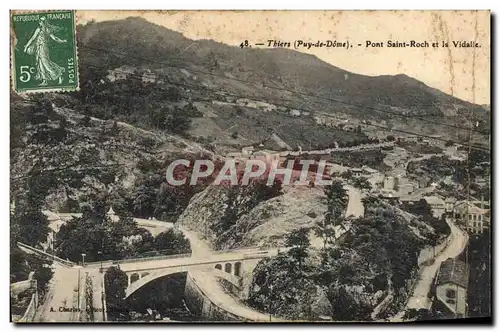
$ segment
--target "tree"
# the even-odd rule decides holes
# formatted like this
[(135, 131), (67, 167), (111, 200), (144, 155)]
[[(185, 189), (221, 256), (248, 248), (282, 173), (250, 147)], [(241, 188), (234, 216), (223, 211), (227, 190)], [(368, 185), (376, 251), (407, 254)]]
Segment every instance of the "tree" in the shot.
[(37, 287), (39, 294), (44, 295), (47, 289), (49, 282), (54, 274), (51, 268), (44, 266), (40, 266), (35, 272), (33, 279), (37, 280)]
[(189, 241), (182, 233), (173, 229), (170, 229), (157, 235), (154, 241), (154, 245), (156, 250), (161, 251), (162, 254), (167, 255), (190, 253), (191, 249)]
[(350, 294), (345, 285), (339, 286), (331, 286), (328, 290), (327, 295), (332, 305), (332, 316), (335, 320), (344, 321), (351, 321), (355, 320), (359, 321), (363, 320), (367, 314), (367, 310), (365, 310), (369, 308), (364, 308), (358, 304), (351, 294)]
[(127, 310), (124, 299), (126, 295), (125, 291), (128, 285), (128, 278), (125, 272), (121, 271), (119, 267), (111, 266), (106, 272), (104, 278), (106, 293), (106, 301), (108, 312), (116, 318), (122, 317), (127, 314)]
[(347, 170), (341, 174), (341, 177), (348, 180), (352, 178), (353, 176), (353, 174), (351, 170)]
[(354, 187), (361, 190), (365, 189), (370, 190), (372, 187), (369, 181), (365, 178), (355, 178), (352, 183)]
[(26, 204), (18, 205), (14, 214), (11, 218), (11, 229), (17, 229), (18, 231), (16, 235), (18, 241), (19, 241), (32, 246), (36, 246), (40, 243), (46, 241), (49, 230), (49, 223), (47, 218), (41, 211), (40, 200), (35, 200), (29, 196)]
[(134, 215), (139, 217), (146, 218), (153, 216), (154, 212), (154, 203), (156, 199), (156, 190), (151, 186), (146, 183), (138, 187), (136, 191), (135, 196), (133, 203)]
[(192, 120), (189, 116), (176, 107), (171, 113), (167, 115), (164, 122), (165, 124), (165, 129), (166, 129), (176, 134), (184, 134), (190, 128)]
[(287, 247), (291, 247), (289, 253), (299, 264), (299, 269), (301, 270), (305, 259), (308, 257), (308, 249), (310, 245), (310, 241), (308, 235), (308, 229), (306, 228), (294, 229), (291, 233), (286, 235), (285, 244)]
[(389, 141), (395, 141), (395, 137), (392, 135), (387, 135), (386, 140)]
[(327, 211), (322, 221), (318, 222), (315, 229), (317, 236), (321, 236), (323, 239), (323, 248), (325, 249), (328, 244), (333, 244), (335, 237), (335, 229), (334, 229), (347, 205), (347, 194), (341, 181), (335, 181), (330, 185), (325, 187), (324, 191), (327, 199)]

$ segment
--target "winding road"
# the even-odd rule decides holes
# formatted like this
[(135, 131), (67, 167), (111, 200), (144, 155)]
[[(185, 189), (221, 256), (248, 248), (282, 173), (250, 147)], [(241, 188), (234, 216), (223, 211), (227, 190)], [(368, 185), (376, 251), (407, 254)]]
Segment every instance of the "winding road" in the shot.
[(346, 217), (356, 217), (354, 218), (363, 217), (364, 215), (364, 207), (362, 202), (361, 191), (354, 187), (349, 185), (350, 186), (346, 186), (346, 187), (348, 191), (348, 196), (349, 196), (347, 208), (345, 214)]
[(467, 233), (449, 221), (447, 222), (451, 229), (450, 242), (446, 248), (441, 253), (436, 256), (433, 264), (428, 266), (423, 266), (421, 271), (420, 278), (414, 289), (413, 294), (408, 301), (406, 307), (409, 309), (413, 308), (418, 309), (425, 308), (429, 309), (432, 303), (427, 296), (428, 292), (430, 291), (433, 280), (442, 262), (449, 258), (453, 258), (461, 254), (467, 244), (468, 238)]
[(463, 252), (468, 241), (468, 234), (453, 223), (447, 219), (447, 222), (451, 229), (449, 244), (445, 248), (445, 249), (434, 258), (433, 264), (427, 266), (423, 266), (420, 271), (419, 279), (413, 291), (412, 295), (409, 299), (404, 310), (403, 310), (393, 317), (388, 320), (394, 322), (402, 321), (406, 309), (428, 309), (431, 307), (432, 303), (427, 296), (430, 290), (435, 276), (442, 262), (449, 258), (455, 258)]

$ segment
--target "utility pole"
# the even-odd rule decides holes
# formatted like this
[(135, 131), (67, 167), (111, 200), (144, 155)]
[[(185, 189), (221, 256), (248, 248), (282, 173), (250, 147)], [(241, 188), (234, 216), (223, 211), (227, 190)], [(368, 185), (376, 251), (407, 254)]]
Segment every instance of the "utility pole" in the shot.
[(103, 271), (102, 260), (102, 251), (98, 251), (98, 253), (100, 260), (100, 273), (104, 272)]
[(273, 287), (271, 284), (269, 287), (270, 292), (269, 301), (269, 321), (272, 322), (272, 311), (271, 313), (272, 305), (272, 293)]
[(77, 306), (79, 311), (80, 309), (80, 269), (78, 269), (78, 277), (77, 286), (78, 284), (77, 289), (78, 289), (77, 292), (77, 301), (78, 305)]
[(52, 247), (53, 259), (53, 263), (55, 260), (55, 239), (56, 235), (55, 231), (52, 231)]

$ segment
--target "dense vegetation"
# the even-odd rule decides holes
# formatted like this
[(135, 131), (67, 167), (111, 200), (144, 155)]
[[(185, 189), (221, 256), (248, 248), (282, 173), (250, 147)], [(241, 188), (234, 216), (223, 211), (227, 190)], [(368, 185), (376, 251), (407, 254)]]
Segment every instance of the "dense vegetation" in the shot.
[(316, 232), (324, 238), (324, 244), (319, 252), (320, 260), (315, 260), (307, 236), (308, 230), (302, 229), (293, 232), (288, 236), (286, 244), (292, 249), (275, 257), (262, 260), (256, 267), (248, 301), (250, 305), (259, 310), (272, 313), (288, 319), (317, 319), (319, 315), (331, 316), (335, 320), (349, 321), (354, 320), (369, 320), (373, 307), (370, 298), (379, 291), (393, 295), (397, 298), (404, 298), (407, 292), (406, 283), (411, 278), (417, 266), (417, 258), (420, 250), (424, 243), (413, 236), (406, 225), (406, 221), (391, 208), (373, 199), (365, 201), (365, 216), (357, 220), (343, 237), (335, 239), (332, 227), (325, 227), (325, 223), (334, 226), (344, 222), (341, 215), (344, 193), (339, 186), (335, 185), (325, 189), (329, 204), (324, 223), (319, 223)]
[(406, 211), (420, 217), (427, 223), (434, 228), (436, 236), (439, 237), (447, 236), (450, 234), (451, 230), (448, 224), (446, 223), (444, 214), (441, 219), (434, 217), (430, 206), (425, 199), (421, 199), (420, 201), (416, 202), (403, 202), (401, 208)]
[(348, 167), (359, 168), (365, 165), (372, 168), (382, 171), (385, 171), (386, 166), (383, 162), (385, 155), (381, 150), (373, 150), (369, 151), (363, 151), (341, 152), (332, 152), (330, 159), (333, 163), (342, 164)]
[(408, 163), (407, 172), (413, 176), (419, 176), (424, 175), (430, 178), (430, 180), (437, 183), (447, 176), (452, 176), (453, 181), (465, 186), (468, 180), (468, 170), (470, 167), (470, 176), (472, 184), (478, 176), (486, 177), (490, 175), (490, 170), (486, 167), (482, 167), (484, 163), (489, 163), (491, 158), (489, 153), (474, 149), (471, 151), (469, 161), (452, 160), (445, 156), (433, 156), (430, 158), (415, 162), (415, 161)]
[(45, 242), (49, 230), (47, 217), (41, 211), (41, 206), (36, 202), (40, 202), (35, 197), (36, 190), (27, 195), (25, 203), (19, 202), (15, 209), (10, 215), (10, 283), (26, 280), (31, 272), (34, 272), (33, 278), (37, 280), (37, 286), (40, 299), (44, 296), (50, 280), (53, 274), (52, 270), (46, 266), (51, 263), (34, 255), (27, 254), (18, 247), (16, 243), (20, 242), (34, 246), (37, 246), (39, 242)]
[(125, 296), (125, 291), (128, 285), (128, 279), (126, 273), (120, 270), (120, 268), (113, 266), (106, 270), (104, 278), (106, 293), (106, 299), (108, 318), (112, 321), (128, 320), (129, 316), (129, 311), (126, 305)]
[(468, 317), (491, 317), (492, 313), (491, 297), (492, 293), (492, 283), (491, 256), (492, 252), (491, 247), (491, 234), (487, 232), (480, 235), (470, 237), (468, 245), (470, 247), (462, 253), (462, 255), (469, 254), (467, 261), (470, 265), (469, 282), (467, 291)]
[(56, 252), (60, 257), (79, 262), (82, 253), (86, 253), (86, 261), (111, 260), (124, 259), (139, 256), (150, 256), (160, 254), (175, 254), (192, 252), (188, 241), (181, 232), (171, 229), (153, 238), (150, 232), (137, 226), (133, 219), (129, 217), (121, 217), (118, 221), (114, 222), (104, 214), (89, 209), (80, 217), (76, 217), (62, 225), (56, 239)]
[(86, 83), (82, 85), (80, 91), (72, 94), (74, 99), (65, 99), (64, 106), (70, 107), (89, 116), (105, 119), (119, 120), (145, 128), (162, 130), (174, 134), (184, 135), (191, 125), (192, 118), (203, 116), (191, 103), (182, 103), (181, 90), (173, 86), (167, 87), (163, 84), (141, 82), (141, 74), (131, 74), (128, 78), (110, 82), (105, 71), (96, 69), (91, 67), (81, 73), (82, 79)]

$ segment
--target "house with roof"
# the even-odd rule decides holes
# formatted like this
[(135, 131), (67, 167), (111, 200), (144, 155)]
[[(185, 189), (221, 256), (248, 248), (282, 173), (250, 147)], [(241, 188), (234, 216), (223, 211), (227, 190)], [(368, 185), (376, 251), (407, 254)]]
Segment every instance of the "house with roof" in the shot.
[(425, 200), (430, 207), (433, 213), (433, 216), (437, 218), (441, 218), (441, 217), (446, 211), (446, 205), (445, 200), (443, 200), (440, 196), (435, 195), (431, 196), (424, 197)]
[(359, 168), (352, 168), (351, 171), (352, 175), (354, 178), (358, 178), (362, 176), (363, 174), (363, 169)]
[(253, 146), (251, 146), (242, 148), (241, 152), (231, 152), (226, 155), (226, 158), (231, 159), (251, 160), (255, 159), (262, 160), (268, 162), (278, 161), (286, 159), (280, 155), (280, 152), (269, 150), (264, 149), (255, 151)]
[(482, 234), (486, 230), (490, 229), (490, 214), (489, 209), (485, 209), (483, 203), (480, 208), (472, 202), (463, 200), (458, 202), (454, 205), (452, 213), (452, 217), (455, 222), (465, 226), (467, 231), (472, 234)]
[(396, 188), (396, 178), (392, 176), (386, 176), (384, 179), (384, 180), (383, 188), (386, 190), (395, 190)]
[(449, 317), (465, 317), (467, 310), (467, 292), (469, 277), (469, 266), (456, 258), (450, 258), (442, 262), (435, 278), (433, 287), (436, 300), (433, 305), (441, 310)]
[(156, 81), (156, 77), (157, 78), (155, 73), (148, 69), (148, 70), (143, 73), (142, 76), (142, 82), (145, 83), (153, 83)]
[(257, 159), (274, 162), (275, 161), (280, 161), (280, 153), (276, 151), (269, 150), (263, 149), (264, 150), (259, 150), (254, 152), (250, 155), (249, 159)]
[(447, 197), (445, 200), (445, 212), (452, 212), (456, 203), (456, 198), (452, 197)]
[(108, 74), (107, 76), (108, 80), (112, 82), (120, 80), (124, 80), (128, 78), (128, 76), (135, 74), (136, 68), (129, 66), (125, 65), (120, 67), (113, 70), (108, 70)]

